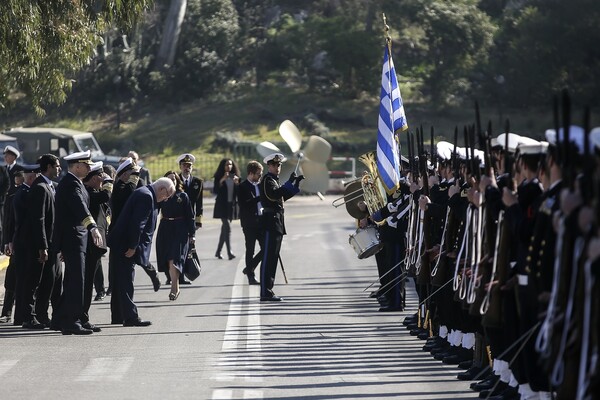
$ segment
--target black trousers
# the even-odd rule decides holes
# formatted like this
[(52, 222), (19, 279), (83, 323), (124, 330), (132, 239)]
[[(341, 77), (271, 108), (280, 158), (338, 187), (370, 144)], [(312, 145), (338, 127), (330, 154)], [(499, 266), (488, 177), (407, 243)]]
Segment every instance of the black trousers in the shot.
[[(246, 266), (245, 271), (248, 276), (255, 276), (255, 270), (259, 263), (262, 261), (264, 252), (263, 248), (264, 244), (264, 230), (257, 227), (243, 227), (243, 232), (245, 240), (245, 264)], [(254, 254), (257, 242), (259, 243), (260, 249), (256, 255)]]
[(97, 268), (94, 278), (94, 285), (96, 293), (99, 293), (106, 292), (106, 289), (104, 283), (105, 278), (104, 277), (103, 269), (100, 267), (101, 268)]
[[(120, 313), (122, 317), (122, 321), (126, 321), (138, 318), (138, 310), (133, 300), (134, 296), (134, 292), (135, 264), (132, 258), (128, 258), (123, 255), (115, 254), (114, 257), (115, 262), (114, 279), (114, 284), (113, 293), (111, 299), (111, 310), (113, 303), (113, 298), (118, 298), (118, 302), (120, 305)], [(113, 323), (115, 320), (114, 313), (113, 315)]]
[(273, 289), (281, 245), (283, 237), (281, 233), (275, 231), (267, 230), (265, 234), (263, 250), (263, 257), (261, 267), (261, 278), (260, 282), (261, 286), (261, 297), (270, 297), (274, 296)]
[(94, 280), (98, 269), (101, 269), (101, 259), (102, 255), (97, 252), (88, 252), (86, 255), (86, 260), (84, 282), (84, 297), (83, 312), (80, 319), (82, 323), (89, 322), (89, 308), (90, 310), (93, 294), (94, 284)]
[(48, 311), (51, 301), (53, 306), (53, 310), (57, 309), (62, 291), (62, 274), (57, 254), (49, 251), (48, 260), (42, 264), (38, 261), (39, 253), (30, 253), (28, 259), (24, 287), (25, 292), (23, 294), (26, 305), (24, 321), (31, 321), (35, 316), (39, 322), (47, 322), (50, 320)]
[(64, 271), (63, 291), (57, 311), (53, 314), (58, 318), (58, 323), (65, 327), (70, 327), (75, 323), (80, 322), (79, 319), (83, 312), (84, 298), (83, 300), (84, 286), (85, 260), (85, 252), (69, 250), (63, 250), (62, 254), (65, 266)]

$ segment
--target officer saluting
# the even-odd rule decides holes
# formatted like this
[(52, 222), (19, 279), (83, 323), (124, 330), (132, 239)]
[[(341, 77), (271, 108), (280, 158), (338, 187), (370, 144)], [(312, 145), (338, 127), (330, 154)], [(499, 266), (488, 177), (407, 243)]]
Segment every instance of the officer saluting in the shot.
[(89, 210), (89, 196), (82, 182), (89, 172), (92, 164), (90, 151), (79, 152), (63, 157), (68, 163), (68, 172), (59, 183), (56, 191), (55, 204), (56, 217), (53, 236), (53, 241), (54, 250), (61, 253), (65, 264), (63, 288), (63, 294), (60, 300), (57, 312), (53, 316), (53, 324), (59, 326), (64, 335), (75, 334), (80, 335), (93, 333), (91, 329), (83, 328), (79, 319), (83, 312), (83, 301), (85, 258), (87, 249), (88, 235), (92, 235), (93, 244), (98, 247), (102, 247), (102, 237)]
[(305, 177), (301, 175), (297, 176), (293, 171), (289, 179), (282, 187), (279, 183), (279, 174), (281, 170), (281, 164), (287, 160), (281, 153), (274, 153), (266, 157), (262, 160), (267, 164), (268, 172), (264, 177), (260, 185), (260, 200), (263, 206), (263, 220), (265, 228), (264, 251), (261, 267), (261, 286), (260, 301), (282, 301), (282, 299), (274, 294), (273, 290), (278, 259), (283, 237), (286, 234), (284, 222), (284, 212), (283, 203), (290, 198), (299, 192), (299, 183)]

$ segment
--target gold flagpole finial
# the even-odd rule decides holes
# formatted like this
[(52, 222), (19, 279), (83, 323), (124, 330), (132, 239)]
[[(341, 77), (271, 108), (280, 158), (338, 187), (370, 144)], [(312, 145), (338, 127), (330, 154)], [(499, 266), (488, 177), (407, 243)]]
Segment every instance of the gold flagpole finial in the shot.
[(388, 43), (391, 42), (391, 37), (389, 33), (390, 29), (388, 25), (387, 24), (387, 19), (384, 12), (383, 14), (382, 12), (382, 16), (384, 27), (384, 34), (385, 38)]

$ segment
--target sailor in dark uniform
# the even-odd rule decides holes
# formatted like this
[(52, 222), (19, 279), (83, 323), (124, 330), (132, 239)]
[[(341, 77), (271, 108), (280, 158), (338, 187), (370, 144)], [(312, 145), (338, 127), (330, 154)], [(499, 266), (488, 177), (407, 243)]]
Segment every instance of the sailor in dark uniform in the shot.
[(134, 289), (133, 282), (135, 274), (135, 264), (148, 265), (153, 237), (160, 203), (171, 197), (175, 192), (175, 187), (171, 179), (163, 177), (149, 185), (137, 189), (128, 199), (119, 218), (108, 234), (108, 242), (115, 264), (115, 273), (113, 297), (118, 296), (120, 301), (121, 311), (124, 326), (149, 326), (151, 321), (140, 320), (136, 306), (133, 301)]
[(265, 235), (263, 251), (263, 258), (261, 266), (261, 286), (260, 301), (282, 301), (282, 299), (274, 294), (273, 289), (281, 245), (283, 237), (286, 233), (284, 222), (284, 212), (283, 203), (299, 192), (299, 183), (304, 177), (292, 173), (288, 181), (281, 187), (279, 183), (279, 174), (281, 169), (281, 165), (286, 159), (281, 153), (275, 153), (263, 158), (268, 167), (268, 172), (263, 178), (260, 185), (260, 200), (263, 206), (263, 220), (265, 228)]
[[(263, 247), (264, 232), (262, 224), (262, 205), (260, 202), (260, 196), (259, 183), (263, 170), (262, 165), (256, 161), (250, 161), (247, 166), (247, 179), (241, 182), (237, 191), (238, 202), (240, 211), (240, 220), (245, 239), (245, 266), (243, 273), (247, 275), (249, 284), (254, 285), (260, 284), (255, 277), (255, 270), (262, 259), (263, 253), (262, 247)], [(255, 255), (255, 250), (256, 242), (258, 242), (261, 248), (259, 252)]]
[(88, 234), (92, 236), (94, 245), (99, 247), (103, 246), (101, 234), (89, 210), (89, 196), (81, 180), (89, 173), (91, 164), (90, 151), (74, 153), (63, 158), (68, 162), (68, 172), (61, 180), (56, 190), (55, 205), (56, 216), (53, 237), (53, 244), (54, 250), (60, 252), (65, 263), (64, 272), (63, 292), (58, 309), (53, 314), (53, 322), (60, 326), (63, 334), (92, 334), (92, 330), (82, 327), (80, 317), (83, 312), (83, 303), (85, 260), (88, 241)]
[(95, 332), (100, 332), (100, 328), (90, 323), (89, 310), (91, 305), (94, 283), (94, 278), (98, 269), (102, 269), (101, 258), (107, 252), (106, 240), (106, 236), (108, 228), (107, 217), (107, 212), (113, 186), (113, 182), (111, 178), (103, 172), (103, 162), (100, 161), (93, 164), (89, 173), (83, 180), (90, 199), (90, 204), (89, 209), (96, 222), (103, 239), (103, 245), (100, 247), (95, 246), (91, 240), (88, 241), (88, 250), (86, 253), (86, 264), (84, 284), (84, 311), (81, 317), (82, 325), (86, 328), (91, 329)]
[[(179, 176), (183, 184), (184, 191), (188, 196), (192, 209), (194, 217), (196, 230), (202, 226), (203, 204), (203, 180), (198, 177), (192, 175), (193, 165), (196, 159), (194, 155), (188, 153), (184, 153), (177, 158), (177, 162), (181, 172)], [(188, 285), (192, 283), (186, 280), (184, 274), (179, 275), (179, 284)], [(167, 284), (170, 284), (170, 279), (168, 276), (167, 280)]]
[[(14, 147), (9, 145), (4, 148), (4, 154), (5, 166), (0, 166), (0, 235), (2, 232), (3, 210), (6, 196), (9, 195), (11, 190), (14, 190), (15, 184), (15, 174), (20, 171), (23, 171), (23, 167), (15, 162), (20, 156), (20, 152)], [(11, 238), (6, 238), (5, 243)]]
[(177, 159), (181, 172), (179, 175), (183, 183), (184, 189), (190, 200), (194, 212), (196, 229), (202, 227), (203, 203), (203, 180), (192, 175), (193, 165), (196, 159), (192, 154), (186, 153), (179, 156)]

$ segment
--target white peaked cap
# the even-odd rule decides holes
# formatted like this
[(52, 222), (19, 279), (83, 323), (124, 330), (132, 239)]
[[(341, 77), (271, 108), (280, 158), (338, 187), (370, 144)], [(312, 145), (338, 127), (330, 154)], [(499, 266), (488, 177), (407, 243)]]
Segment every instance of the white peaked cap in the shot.
[(270, 161), (279, 162), (283, 163), (284, 162), (287, 160), (283, 154), (279, 153), (272, 153), (264, 158), (263, 162), (266, 164), (270, 162)]
[(72, 153), (62, 158), (69, 163), (75, 163), (80, 162), (82, 163), (93, 164), (93, 161), (91, 159), (91, 150), (86, 150), (88, 151)]
[(436, 144), (437, 150), (437, 156), (443, 160), (450, 160), (452, 156), (454, 148), (453, 144), (446, 141), (441, 141)]
[[(508, 133), (508, 151), (511, 152), (515, 152), (521, 140), (521, 136), (514, 133)], [(506, 143), (506, 133), (502, 133), (496, 138), (497, 144), (503, 148), (504, 150)]]
[(131, 157), (128, 157), (119, 165), (116, 171), (117, 176), (128, 170), (133, 168), (133, 161)]
[(7, 145), (4, 149), (4, 153), (11, 152), (9, 153), (13, 153), (18, 159), (20, 156), (20, 152), (14, 147), (10, 145)]

